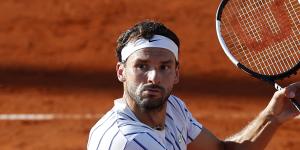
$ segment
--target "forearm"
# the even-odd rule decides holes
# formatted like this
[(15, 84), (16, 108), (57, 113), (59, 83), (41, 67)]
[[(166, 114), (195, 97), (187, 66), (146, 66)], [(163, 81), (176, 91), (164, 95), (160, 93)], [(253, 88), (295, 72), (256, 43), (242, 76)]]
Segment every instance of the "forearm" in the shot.
[(247, 126), (241, 131), (233, 136), (230, 137), (224, 141), (224, 145), (225, 149), (231, 149), (229, 150), (236, 149), (251, 149), (256, 150), (263, 149), (265, 148), (275, 132), (280, 125), (280, 123), (276, 120), (277, 119), (265, 111), (263, 111)]
[(275, 92), (271, 100), (265, 109), (246, 127), (241, 131), (233, 136), (229, 138), (224, 141), (220, 140), (211, 133), (207, 129), (203, 128), (200, 135), (191, 143), (191, 147), (198, 149), (223, 150), (225, 149), (230, 150), (236, 150), (234, 149), (243, 150), (257, 150), (264, 149), (267, 145), (271, 139), (275, 132), (281, 124), (291, 119), (300, 114), (298, 110), (291, 104), (289, 98), (295, 98), (300, 104), (300, 93), (296, 93), (296, 91), (300, 91), (300, 82), (296, 82), (298, 83), (293, 84), (282, 90)]

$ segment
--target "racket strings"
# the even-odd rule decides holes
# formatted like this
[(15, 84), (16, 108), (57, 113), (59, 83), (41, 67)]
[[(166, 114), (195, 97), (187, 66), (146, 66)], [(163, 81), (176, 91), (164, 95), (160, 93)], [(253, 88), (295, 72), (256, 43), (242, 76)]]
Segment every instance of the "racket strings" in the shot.
[[(294, 57), (293, 57), (296, 52), (289, 54), (285, 51), (281, 51), (282, 48), (284, 48), (284, 44), (280, 43), (273, 47), (267, 48), (262, 54), (258, 55), (251, 55), (251, 58), (244, 58), (247, 59), (249, 63), (248, 63), (251, 68), (256, 67), (257, 71), (261, 73), (261, 72), (265, 74), (278, 74), (290, 69), (290, 68), (294, 66), (297, 62)], [(252, 60), (254, 61), (250, 61), (250, 59)]]
[[(296, 60), (295, 62), (295, 56), (299, 61), (299, 55), (298, 57), (299, 52), (295, 51), (297, 52), (292, 53), (291, 50), (295, 50), (292, 45), (290, 51), (281, 51), (286, 47), (284, 46), (289, 44), (281, 45), (283, 44), (279, 45), (279, 44), (274, 47), (271, 47), (266, 49), (260, 54), (253, 54), (250, 52), (245, 52), (243, 57), (245, 57), (242, 63), (246, 63), (251, 67), (249, 68), (253, 68), (255, 67), (258, 71), (259, 72), (263, 72), (264, 74), (268, 74), (272, 71), (272, 74), (278, 74), (286, 71), (293, 67), (297, 62)], [(271, 71), (268, 71), (268, 69), (271, 69)], [(288, 43), (292, 43), (290, 42), (285, 42)], [(290, 53), (292, 54), (288, 54), (288, 52)], [(274, 72), (273, 70), (275, 70), (275, 73)], [(249, 61), (247, 62), (244, 61)]]
[[(288, 38), (288, 40), (285, 40), (279, 43), (275, 44), (274, 48), (277, 52), (278, 50), (279, 58), (278, 62), (282, 62), (281, 63), (277, 63), (276, 66), (278, 66), (278, 64), (280, 64), (281, 70), (288, 70), (294, 66), (299, 60), (299, 55), (297, 53), (297, 49), (294, 48), (297, 47), (297, 43), (295, 43), (295, 40), (291, 38)], [(288, 1), (288, 3), (285, 3), (286, 10), (290, 11), (287, 13), (291, 16), (296, 16), (297, 18), (297, 15), (293, 8), (291, 1)], [(294, 38), (297, 39), (297, 34), (295, 34), (295, 31), (299, 33), (299, 30), (297, 29), (297, 25), (295, 22), (296, 19), (292, 19), (292, 21), (297, 30), (293, 30), (292, 29)], [(268, 66), (271, 66), (275, 64), (276, 63), (272, 63)], [(299, 39), (298, 41), (298, 47), (299, 45)], [(281, 49), (283, 51), (280, 53)], [(277, 62), (276, 60), (275, 62)], [(279, 70), (278, 68), (277, 70)]]
[[(222, 20), (222, 31), (223, 37), (227, 46), (231, 51), (232, 54), (243, 64), (252, 70), (259, 73), (267, 75), (276, 75), (287, 71), (294, 67), (300, 60), (299, 55), (300, 41), (299, 20), (300, 10), (298, 0), (288, 0), (278, 2), (278, 0), (261, 0), (257, 1), (253, 0), (247, 1), (240, 1), (236, 0), (234, 1), (229, 1), (231, 6), (224, 9)], [(285, 17), (280, 14), (281, 20), (276, 19), (270, 5), (277, 2), (278, 5), (282, 2), (286, 11), (287, 17)], [(270, 30), (270, 33), (275, 35), (281, 32), (288, 34), (278, 39), (270, 39), (262, 34), (265, 30)], [(253, 51), (251, 45), (247, 44), (248, 40), (253, 40), (263, 43), (254, 45), (257, 50)], [(241, 37), (241, 32), (245, 33), (244, 37)], [(272, 44), (263, 44), (266, 41)], [(240, 29), (236, 26), (237, 22), (240, 27)], [(285, 28), (281, 27), (283, 24)], [(250, 37), (252, 39), (246, 39)]]
[[(266, 68), (268, 67), (273, 67), (277, 74), (278, 73), (288, 70), (294, 66), (297, 62), (293, 56), (294, 56), (294, 53), (289, 54), (287, 51), (282, 51), (280, 50), (285, 48), (283, 47), (287, 45), (282, 43), (286, 42), (284, 41), (281, 43), (277, 43), (274, 47), (267, 49), (267, 52), (271, 53), (271, 55), (269, 55), (268, 54), (269, 58), (264, 58), (267, 59), (269, 64), (264, 66), (265, 67), (260, 68), (259, 71), (268, 69)], [(273, 52), (275, 54), (272, 54)], [(278, 57), (273, 57), (276, 56)], [(273, 61), (268, 61), (271, 60)]]
[[(258, 1), (251, 4), (250, 1), (246, 1), (245, 3), (241, 3), (243, 8), (241, 9), (239, 17), (242, 18), (249, 18), (250, 16), (250, 19), (243, 19), (241, 23), (242, 29), (248, 29), (246, 30), (247, 34), (251, 37), (253, 37), (258, 41), (262, 41), (262, 38), (260, 33), (259, 32), (263, 26), (263, 24), (261, 24), (261, 21), (254, 21), (257, 17), (256, 15), (255, 17), (254, 11), (258, 11), (261, 9), (267, 9), (266, 13), (262, 14), (263, 16), (267, 18), (267, 22), (273, 33), (277, 33), (280, 30), (278, 25), (275, 20), (275, 17), (273, 16), (269, 7), (264, 7), (267, 5), (263, 5), (262, 2), (263, 1)], [(269, 3), (272, 1), (267, 1), (264, 3)]]
[[(253, 67), (255, 66), (257, 69), (258, 67), (255, 62), (252, 66), (252, 62), (251, 59), (260, 59), (255, 55), (249, 55), (247, 54), (251, 54), (248, 50), (243, 47), (240, 40), (235, 32), (232, 32), (232, 36), (231, 34), (228, 34), (231, 42), (229, 46), (232, 47), (233, 45), (234, 49), (241, 49), (244, 51), (233, 51), (234, 55), (238, 55), (245, 58), (241, 58), (243, 59), (241, 60), (248, 61), (243, 63), (249, 64), (252, 68)], [(228, 8), (230, 12), (229, 14), (234, 14), (234, 13), (236, 10), (236, 8), (234, 9), (230, 7), (226, 7)], [(240, 17), (249, 17), (249, 13), (247, 16), (247, 13), (243, 13), (243, 9), (242, 8), (242, 13), (240, 13)], [(229, 25), (225, 25), (225, 28), (230, 27), (232, 27), (231, 23), (232, 22), (228, 22)], [(253, 26), (249, 25), (250, 23), (248, 20), (245, 24), (251, 27)], [(225, 29), (228, 31), (234, 31), (233, 28), (229, 29)], [(235, 6), (237, 5), (236, 2), (232, 2), (236, 4), (232, 5)], [(225, 17), (225, 20), (227, 20), (229, 19)], [(228, 17), (232, 17), (232, 15), (231, 15)], [(243, 26), (243, 24), (240, 25)], [(253, 31), (258, 31), (256, 30), (255, 30)], [(254, 34), (253, 34), (254, 36), (256, 35)], [(236, 42), (236, 43), (234, 42), (235, 40)], [(230, 42), (226, 43), (229, 44), (229, 43)], [(231, 47), (230, 49), (232, 49)], [(238, 54), (235, 54), (236, 53)]]
[[(269, 8), (264, 6), (262, 1), (258, 1), (251, 4), (243, 3), (241, 3), (243, 8), (245, 9), (240, 9), (242, 10), (242, 14), (248, 14), (248, 16), (241, 16), (240, 14), (240, 17), (244, 18), (248, 18), (250, 17), (252, 19), (244, 19), (245, 21), (245, 23), (241, 22), (241, 24), (246, 24), (246, 26), (242, 26), (243, 29), (248, 29), (246, 31), (248, 35), (248, 36), (252, 37), (258, 41), (262, 41), (262, 39), (261, 35), (258, 31), (263, 27), (263, 24), (261, 24), (261, 20), (259, 21), (254, 21), (257, 16), (255, 16), (254, 11), (259, 11), (259, 9), (271, 9)], [(250, 66), (253, 68), (254, 66), (259, 72), (263, 72), (264, 74), (268, 73), (269, 75), (270, 71), (264, 69), (260, 69), (264, 67), (258, 67), (263, 65), (266, 66), (265, 61), (260, 61), (263, 60), (264, 60), (261, 55), (251, 55), (251, 52), (247, 52), (247, 54), (250, 54), (251, 57), (250, 58), (255, 61), (248, 61)], [(274, 28), (276, 33), (276, 27), (279, 28), (277, 24), (275, 23), (269, 23), (275, 20), (271, 13), (266, 13), (262, 15), (272, 21), (267, 21), (268, 25), (271, 27), (271, 31), (274, 32)], [(272, 1), (265, 1), (265, 3), (269, 3)], [(264, 56), (268, 56), (270, 55), (265, 55), (264, 53)], [(248, 3), (250, 2), (252, 1), (248, 1)], [(256, 61), (258, 62), (260, 63), (256, 63)], [(271, 10), (266, 11), (267, 12)], [(249, 58), (244, 58), (247, 59)]]

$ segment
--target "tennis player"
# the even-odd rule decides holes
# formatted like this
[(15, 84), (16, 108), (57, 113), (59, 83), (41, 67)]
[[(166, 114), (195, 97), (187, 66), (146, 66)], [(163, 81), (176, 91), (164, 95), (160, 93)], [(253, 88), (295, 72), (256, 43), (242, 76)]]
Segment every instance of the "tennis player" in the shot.
[(119, 81), (123, 83), (124, 92), (122, 98), (118, 99), (114, 101), (114, 107), (103, 116), (94, 126), (90, 131), (88, 144), (87, 146), (88, 150), (185, 150), (189, 144), (189, 148), (205, 150), (242, 149), (251, 149), (255, 150), (264, 149), (277, 129), (283, 123), (299, 114), (287, 98), (291, 98), (299, 96), (300, 82), (292, 84), (283, 90), (276, 92), (268, 105), (251, 123), (238, 133), (224, 140), (219, 139), (215, 136), (194, 118), (182, 100), (172, 94), (173, 86), (179, 82), (179, 51), (180, 43), (178, 38), (175, 33), (159, 22), (151, 21), (145, 21), (135, 25), (120, 36), (117, 42), (118, 44), (116, 49), (118, 60), (116, 67), (117, 76)]

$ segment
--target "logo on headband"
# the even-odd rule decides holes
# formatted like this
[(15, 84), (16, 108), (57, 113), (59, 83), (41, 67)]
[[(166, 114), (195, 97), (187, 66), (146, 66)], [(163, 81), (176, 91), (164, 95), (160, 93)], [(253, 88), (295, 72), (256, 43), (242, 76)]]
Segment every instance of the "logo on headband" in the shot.
[(149, 39), (150, 44), (152, 42), (162, 40), (160, 39)]

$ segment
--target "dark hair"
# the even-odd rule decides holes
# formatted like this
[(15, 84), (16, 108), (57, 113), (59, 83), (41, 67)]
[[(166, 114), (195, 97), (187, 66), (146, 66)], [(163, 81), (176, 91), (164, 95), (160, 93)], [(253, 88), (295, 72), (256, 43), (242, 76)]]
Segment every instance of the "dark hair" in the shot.
[(122, 33), (119, 37), (117, 41), (117, 49), (116, 47), (117, 57), (119, 62), (122, 62), (121, 53), (122, 50), (127, 43), (132, 40), (136, 40), (140, 38), (150, 39), (154, 36), (152, 35), (161, 35), (166, 37), (172, 40), (178, 47), (179, 49), (180, 45), (180, 42), (176, 34), (165, 26), (165, 25), (159, 22), (148, 20), (138, 23), (126, 31)]

